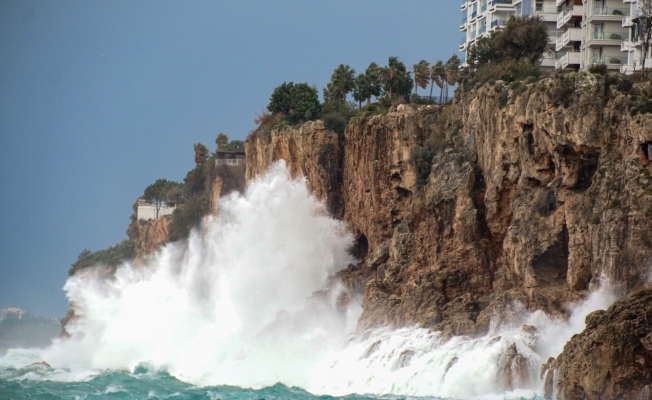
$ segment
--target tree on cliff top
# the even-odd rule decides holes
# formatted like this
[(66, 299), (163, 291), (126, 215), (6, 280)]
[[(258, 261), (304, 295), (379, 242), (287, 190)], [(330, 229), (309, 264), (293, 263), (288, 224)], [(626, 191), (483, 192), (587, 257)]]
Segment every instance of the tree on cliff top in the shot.
[(116, 266), (123, 262), (133, 258), (135, 255), (135, 243), (129, 240), (124, 240), (116, 245), (108, 248), (91, 253), (88, 249), (86, 249), (80, 253), (76, 262), (72, 264), (68, 272), (69, 275), (71, 276), (85, 268), (98, 265), (111, 266)]
[(430, 64), (425, 60), (421, 60), (420, 62), (413, 65), (412, 68), (414, 75), (414, 84), (415, 94), (418, 94), (418, 86), (425, 89), (428, 85), (430, 81)]
[(229, 141), (229, 139), (227, 135), (221, 132), (217, 135), (217, 136), (215, 141), (217, 145), (217, 149), (222, 151), (224, 146), (228, 145)]
[(345, 102), (348, 93), (355, 89), (356, 85), (355, 70), (348, 65), (340, 64), (334, 71), (331, 76), (331, 81), (327, 84), (327, 88), (324, 91), (324, 101), (330, 101)]
[(393, 56), (389, 58), (387, 66), (381, 69), (381, 73), (384, 89), (388, 94), (390, 98), (402, 95), (408, 95), (411, 93), (414, 83), (409, 71), (407, 71), (405, 64), (396, 57)]
[(158, 218), (160, 208), (166, 199), (166, 194), (168, 186), (171, 182), (165, 179), (158, 179), (155, 183), (148, 186), (145, 190), (142, 198), (150, 202), (155, 206), (156, 210), (156, 218)]
[(317, 89), (305, 83), (294, 84), (292, 81), (281, 85), (274, 89), (270, 99), (270, 102), (267, 108), (272, 114), (283, 114), (287, 120), (294, 122), (298, 122), (311, 120), (317, 117), (321, 109), (321, 105), (318, 96)]
[(438, 60), (435, 64), (431, 66), (430, 71), (431, 86), (430, 89), (430, 94), (431, 98), (434, 84), (436, 84), (440, 89), (440, 102), (441, 104), (441, 99), (443, 95), (443, 79), (445, 79), (446, 74), (446, 70), (442, 60)]
[(534, 64), (540, 60), (544, 52), (551, 48), (545, 23), (537, 16), (519, 17), (511, 16), (507, 22), (503, 31), (494, 36), (493, 40), (497, 55), (501, 59), (507, 58), (515, 60), (525, 59)]
[(194, 160), (197, 166), (198, 165), (205, 163), (208, 157), (209, 153), (210, 153), (208, 149), (204, 144), (200, 143), (195, 143), (194, 146), (194, 153), (195, 151)]

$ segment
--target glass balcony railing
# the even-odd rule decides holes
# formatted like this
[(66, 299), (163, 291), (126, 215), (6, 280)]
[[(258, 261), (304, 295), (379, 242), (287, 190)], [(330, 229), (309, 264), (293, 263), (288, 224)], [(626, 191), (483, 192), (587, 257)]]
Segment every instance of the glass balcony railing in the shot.
[(472, 19), (476, 18), (477, 14), (477, 11), (473, 11), (471, 16), (471, 20)]
[(478, 35), (481, 35), (486, 32), (486, 27), (487, 26), (483, 25), (479, 28), (478, 33)]
[(592, 9), (592, 11), (594, 15), (605, 15), (617, 16), (621, 17), (630, 15), (630, 9), (628, 8), (615, 8), (601, 7), (597, 7)]
[(628, 39), (629, 36), (628, 32), (593, 32), (593, 39), (598, 40), (624, 40)]
[(493, 28), (499, 26), (504, 26), (507, 22), (507, 20), (503, 19), (502, 20), (498, 19), (499, 20), (493, 20), (490, 25), (492, 29)]
[(462, 25), (466, 24), (468, 20), (468, 17), (466, 16), (464, 17), (463, 17), (462, 21)]
[(491, 0), (490, 5), (490, 6), (494, 6), (498, 4), (507, 4), (511, 5), (512, 4), (512, 0)]
[(610, 56), (606, 56), (602, 55), (604, 56), (595, 56), (590, 58), (589, 62), (595, 64), (627, 64), (628, 59), (626, 57)]

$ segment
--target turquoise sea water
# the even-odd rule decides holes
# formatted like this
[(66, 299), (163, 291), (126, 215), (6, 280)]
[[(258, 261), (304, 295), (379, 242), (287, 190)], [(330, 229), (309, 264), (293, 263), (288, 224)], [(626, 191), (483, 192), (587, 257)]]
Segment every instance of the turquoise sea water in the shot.
[[(49, 369), (43, 366), (32, 366), (24, 368), (5, 368), (0, 370), (0, 399), (5, 400), (39, 399), (50, 400), (135, 399), (207, 399), (211, 400), (224, 399), (244, 400), (317, 399), (323, 400), (336, 399), (356, 400), (369, 399), (385, 399), (389, 400), (408, 399), (442, 399), (438, 397), (418, 397), (387, 395), (380, 396), (372, 395), (351, 395), (342, 397), (324, 396), (316, 396), (300, 388), (290, 387), (280, 384), (258, 390), (228, 386), (206, 387), (198, 387), (182, 382), (165, 372), (153, 372), (144, 367), (138, 367), (133, 373), (121, 372), (107, 372), (78, 381), (68, 382), (57, 381), (48, 379)], [(492, 396), (488, 398), (525, 399), (517, 396)], [(528, 399), (543, 400), (540, 396)]]
[[(330, 396), (315, 396), (299, 388), (291, 388), (281, 384), (257, 390), (227, 386), (209, 387), (198, 387), (184, 383), (164, 372), (152, 373), (143, 368), (137, 369), (134, 373), (118, 372), (110, 372), (96, 376), (89, 380), (78, 382), (63, 382), (33, 379), (39, 375), (38, 366), (24, 369), (9, 368), (0, 372), (0, 400), (25, 399), (82, 399), (86, 400), (99, 399), (223, 399), (253, 400), (262, 399), (337, 399)], [(355, 400), (370, 399), (406, 399), (406, 396), (376, 396), (350, 395), (339, 399)]]

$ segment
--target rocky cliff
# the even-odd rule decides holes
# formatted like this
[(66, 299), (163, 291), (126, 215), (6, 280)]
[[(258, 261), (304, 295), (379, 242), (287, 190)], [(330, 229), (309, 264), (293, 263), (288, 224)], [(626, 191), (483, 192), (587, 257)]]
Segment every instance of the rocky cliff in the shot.
[(170, 217), (162, 217), (155, 220), (146, 220), (148, 221), (139, 220), (133, 221), (127, 229), (127, 234), (129, 238), (135, 245), (135, 261), (138, 263), (143, 261), (147, 255), (152, 253), (168, 242), (169, 232)]
[(343, 214), (343, 206), (341, 189), (342, 179), (342, 159), (341, 142), (337, 133), (326, 129), (322, 121), (313, 121), (304, 124), (297, 128), (287, 127), (270, 131), (264, 131), (249, 137), (245, 143), (246, 159), (246, 180), (249, 181), (265, 171), (274, 161), (285, 160), (291, 173), (295, 177), (306, 177), (308, 187), (318, 199), (325, 200), (333, 216), (341, 218)]
[[(465, 92), (458, 91), (452, 108), (402, 105), (385, 115), (361, 116), (350, 123), (343, 138), (325, 130), (320, 122), (273, 131), (265, 137), (247, 140), (247, 179), (252, 179), (276, 159), (284, 159), (295, 175), (304, 175), (316, 196), (337, 199), (336, 218), (342, 214), (357, 238), (353, 251), (360, 259), (359, 265), (344, 272), (348, 278), (366, 282), (360, 328), (388, 324), (395, 326), (418, 325), (439, 329), (450, 334), (480, 335), (487, 331), (490, 319), (508, 313), (515, 299), (531, 310), (543, 310), (552, 315), (567, 316), (572, 303), (584, 297), (602, 276), (622, 284), (626, 292), (642, 287), (652, 255), (652, 178), (648, 146), (652, 141), (652, 115), (639, 111), (652, 94), (649, 84), (630, 85), (585, 72), (508, 86), (496, 81)], [(417, 171), (410, 161), (413, 148), (430, 155), (424, 186), (417, 188)], [(319, 150), (330, 148), (329, 163), (319, 163)]]
[[(556, 359), (549, 362), (550, 371), (546, 371), (546, 398), (553, 399), (553, 394), (566, 400), (576, 400), (623, 399), (640, 400), (649, 399), (652, 394), (649, 386), (652, 382), (652, 288), (647, 288), (633, 293), (615, 303), (606, 310), (595, 311), (586, 317), (586, 328), (584, 332), (574, 336), (566, 345), (562, 354)], [(553, 393), (553, 379), (556, 375), (556, 393)]]

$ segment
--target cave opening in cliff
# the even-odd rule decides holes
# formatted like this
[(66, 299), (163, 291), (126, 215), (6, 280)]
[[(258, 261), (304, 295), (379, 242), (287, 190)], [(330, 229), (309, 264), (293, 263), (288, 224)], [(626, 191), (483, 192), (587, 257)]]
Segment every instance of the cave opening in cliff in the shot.
[(641, 145), (642, 149), (642, 156), (645, 163), (652, 161), (652, 141), (648, 142), (646, 142)]
[(565, 224), (556, 243), (551, 246), (542, 254), (533, 260), (532, 265), (535, 275), (538, 286), (548, 286), (557, 285), (565, 283), (568, 271), (569, 243), (569, 232)]
[(368, 252), (368, 248), (369, 246), (367, 237), (363, 234), (360, 234), (355, 243), (355, 244), (351, 250), (351, 254), (358, 259), (363, 259), (367, 256)]

